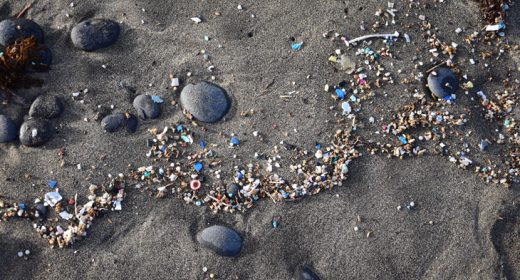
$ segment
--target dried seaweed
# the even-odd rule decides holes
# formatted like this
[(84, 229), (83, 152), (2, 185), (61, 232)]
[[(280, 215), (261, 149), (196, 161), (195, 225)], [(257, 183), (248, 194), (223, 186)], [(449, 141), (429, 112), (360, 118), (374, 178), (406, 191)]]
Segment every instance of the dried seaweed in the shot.
[(507, 4), (511, 4), (511, 0), (478, 0), (484, 18), (488, 23), (492, 24), (499, 23), (496, 21), (505, 20), (506, 12), (503, 10), (503, 6)]
[(2, 93), (7, 101), (14, 99), (14, 101), (23, 103), (23, 98), (16, 95), (13, 91), (14, 88), (21, 87), (41, 86), (44, 81), (27, 76), (25, 73), (27, 69), (34, 61), (35, 53), (37, 53), (40, 49), (35, 38), (33, 36), (21, 39), (16, 41), (14, 44), (7, 46), (3, 52), (0, 49), (0, 93)]

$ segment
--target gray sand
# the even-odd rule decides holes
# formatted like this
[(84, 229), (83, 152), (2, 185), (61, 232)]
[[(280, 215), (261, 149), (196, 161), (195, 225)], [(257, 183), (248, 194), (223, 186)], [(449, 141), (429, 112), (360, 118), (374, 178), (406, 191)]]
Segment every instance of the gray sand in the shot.
[[(282, 140), (310, 150), (316, 142), (328, 143), (336, 129), (346, 124), (335, 125), (335, 112), (327, 108), (338, 105), (323, 90), (324, 83), (335, 84), (348, 77), (327, 63), (327, 57), (343, 44), (322, 38), (322, 34), (331, 31), (355, 37), (368, 33), (358, 28), (362, 21), (370, 25), (378, 8), (386, 8), (387, 1), (330, 1), (319, 3), (312, 1), (175, 1), (170, 3), (141, 1), (80, 1), (71, 9), (69, 1), (40, 0), (34, 3), (28, 17), (39, 23), (45, 31), (47, 46), (53, 51), (54, 63), (50, 72), (39, 75), (45, 80), (44, 87), (19, 91), (20, 95), (34, 96), (40, 93), (61, 96), (66, 100), (64, 114), (54, 122), (60, 134), (41, 148), (22, 147), (17, 144), (0, 145), (0, 194), (9, 199), (30, 201), (48, 191), (48, 180), (57, 179), (61, 193), (86, 195), (90, 181), (100, 183), (107, 175), (126, 172), (128, 164), (139, 166), (149, 164), (145, 156), (149, 128), (161, 127), (185, 119), (179, 106), (168, 105), (181, 93), (168, 89), (170, 72), (180, 77), (183, 85), (216, 77), (215, 82), (227, 90), (235, 104), (225, 121), (206, 126), (205, 141), (218, 144), (218, 152), (225, 160), (222, 177), (229, 178), (234, 165), (245, 166), (256, 151), (267, 153)], [(53, 249), (36, 236), (29, 221), (0, 222), (0, 279), (207, 279), (212, 272), (220, 279), (289, 279), (297, 265), (308, 264), (323, 279), (479, 279), (520, 278), (519, 186), (508, 189), (487, 184), (471, 172), (459, 169), (442, 157), (431, 155), (423, 158), (400, 160), (387, 159), (382, 156), (364, 156), (352, 163), (348, 180), (340, 187), (297, 202), (275, 204), (265, 200), (243, 214), (212, 213), (209, 209), (188, 205), (170, 196), (161, 200), (132, 189), (120, 212), (107, 214), (95, 221), (88, 238), (67, 249)], [(166, 101), (159, 119), (140, 121), (137, 133), (104, 133), (93, 119), (97, 105), (115, 105), (114, 113), (132, 109), (131, 99), (116, 87), (123, 80), (134, 86), (138, 92), (159, 95)], [(477, 5), (469, 1), (445, 1), (404, 17), (408, 1), (396, 4), (399, 22), (414, 23), (422, 13), (438, 27), (445, 30), (443, 40), (463, 43), (453, 30), (461, 26), (468, 34), (481, 28)], [(89, 17), (103, 17), (123, 22), (121, 36), (115, 46), (89, 53), (74, 49), (68, 33), (76, 23)], [(220, 257), (200, 247), (195, 238), (197, 232), (212, 224), (228, 225), (238, 231), (245, 240), (241, 253), (235, 258)], [(378, 90), (379, 95), (364, 105), (359, 117), (366, 122), (369, 116), (388, 117), (387, 110), (395, 110), (413, 99), (406, 86), (397, 83)], [(507, 55), (487, 70), (479, 66), (465, 68), (468, 74), (489, 92), (501, 88), (499, 80), (510, 70), (518, 78), (518, 60)], [(408, 74), (413, 70), (412, 56), (417, 55), (427, 63), (431, 55), (416, 50), (428, 47), (417, 28), (407, 31), (415, 44), (396, 47), (396, 57), (384, 63), (397, 79), (397, 68)], [(519, 5), (513, 6), (509, 38), (519, 43)], [(23, 8), (22, 2), (10, 1), (0, 5), (0, 20)], [(228, 149), (228, 137), (219, 136), (219, 132), (234, 133), (244, 142), (239, 149)], [(206, 50), (216, 68), (212, 74), (199, 52)], [(56, 152), (62, 147), (67, 147), (66, 165), (62, 168)], [(83, 104), (72, 100), (72, 93), (87, 88)], [(291, 50), (291, 36), (305, 44), (298, 53)], [(279, 174), (286, 174), (290, 159), (288, 151), (284, 156)], [(281, 229), (272, 229), (271, 218), (281, 215)], [(17, 251), (32, 250), (28, 260), (16, 257)], [(412, 201), (417, 205), (413, 211), (396, 209)], [(361, 136), (374, 136), (375, 126), (360, 131)], [(481, 127), (477, 114), (469, 125), (470, 129)], [(205, 21), (197, 25), (189, 18), (200, 15)], [(240, 112), (252, 110), (258, 111), (250, 117), (241, 117)], [(264, 142), (252, 136), (254, 129), (264, 135)], [(287, 102), (278, 97), (297, 90)], [(476, 129), (475, 143), (487, 131)], [(495, 83), (481, 82), (491, 75), (497, 78)], [(468, 65), (465, 49), (458, 59)], [(391, 26), (383, 30), (392, 32), (401, 27)], [(32, 174), (32, 180), (25, 179), (24, 174)], [(345, 20), (345, 6), (350, 10)]]

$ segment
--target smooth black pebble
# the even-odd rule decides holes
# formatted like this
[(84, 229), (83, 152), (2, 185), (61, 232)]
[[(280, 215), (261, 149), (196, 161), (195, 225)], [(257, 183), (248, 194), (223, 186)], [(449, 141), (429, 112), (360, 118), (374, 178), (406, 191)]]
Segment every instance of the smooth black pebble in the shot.
[(8, 117), (4, 115), (0, 115), (0, 143), (6, 143), (14, 141), (17, 139), (17, 127), (15, 123)]
[(450, 96), (456, 92), (459, 86), (459, 81), (456, 76), (451, 69), (447, 68), (440, 68), (431, 72), (428, 77), (428, 87), (432, 93), (434, 95), (439, 98), (445, 98)]
[(29, 116), (35, 118), (43, 118), (48, 119), (55, 118), (61, 115), (64, 109), (62, 101), (58, 97), (45, 94), (36, 98), (32, 104), (29, 111)]
[(133, 100), (133, 105), (137, 112), (137, 115), (142, 119), (148, 119), (146, 118), (154, 119), (158, 117), (159, 117), (161, 111), (160, 108), (160, 104), (154, 102), (151, 96), (141, 94), (143, 95), (139, 95)]
[(38, 146), (42, 145), (50, 140), (53, 134), (53, 129), (51, 125), (47, 120), (41, 119), (31, 119), (24, 122), (20, 128), (19, 137), (21, 143), (26, 146)]
[(305, 266), (299, 266), (295, 271), (293, 275), (292, 280), (319, 280), (319, 277), (309, 268)]
[(232, 197), (233, 196), (237, 194), (240, 189), (239, 185), (234, 183), (233, 183), (229, 185), (228, 184), (227, 191), (228, 195)]
[(114, 113), (116, 114), (111, 114), (105, 117), (101, 120), (101, 126), (104, 131), (111, 133), (117, 131), (125, 122), (125, 115), (122, 113)]
[(127, 132), (132, 133), (136, 132), (138, 124), (138, 120), (136, 116), (131, 114), (127, 114), (126, 117), (125, 124), (127, 131)]
[(38, 43), (43, 43), (44, 39), (44, 35), (43, 31), (39, 25), (33, 21), (28, 19), (22, 18), (18, 19), (14, 18), (11, 18), (0, 21), (0, 45), (8, 46), (14, 43), (18, 39), (34, 36)]
[(218, 225), (214, 225), (203, 230), (197, 234), (197, 241), (204, 247), (213, 251), (218, 255), (230, 257), (235, 256), (239, 253), (242, 247), (242, 239), (238, 233), (234, 230), (227, 227)]
[(225, 116), (231, 107), (231, 101), (225, 90), (214, 84), (205, 81), (194, 84), (189, 84), (184, 87), (180, 95), (180, 102), (183, 108), (193, 115), (198, 120), (203, 122), (212, 123), (217, 122)]
[(39, 219), (42, 220), (46, 220), (46, 219), (48, 215), (48, 210), (47, 206), (46, 206), (42, 204), (37, 204), (35, 205), (36, 211), (37, 211), (39, 215)]
[(31, 63), (31, 67), (36, 71), (47, 71), (52, 63), (52, 54), (49, 48), (42, 48), (34, 52), (31, 56), (32, 60)]
[(75, 47), (87, 51), (93, 51), (110, 46), (116, 42), (120, 34), (120, 29), (119, 24), (114, 21), (106, 19), (90, 19), (79, 23), (71, 30), (71, 38)]

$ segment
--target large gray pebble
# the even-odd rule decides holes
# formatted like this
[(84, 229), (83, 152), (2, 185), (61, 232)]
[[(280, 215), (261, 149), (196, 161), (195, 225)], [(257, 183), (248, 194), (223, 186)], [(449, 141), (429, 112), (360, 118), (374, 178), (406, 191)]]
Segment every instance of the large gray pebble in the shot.
[(301, 266), (297, 268), (293, 275), (292, 280), (320, 280), (318, 276), (309, 268), (305, 266)]
[[(8, 104), (0, 107), (0, 114), (4, 115), (9, 118), (15, 123), (17, 127), (20, 127), (21, 125), (24, 121), (24, 117), (27, 113), (27, 109), (25, 108), (21, 105), (13, 103)], [(2, 94), (1, 91), (0, 94)]]
[(111, 133), (117, 131), (125, 122), (125, 115), (122, 113), (114, 113), (116, 114), (111, 114), (103, 118), (101, 122), (101, 126), (104, 131)]
[(32, 104), (29, 111), (29, 116), (36, 118), (42, 118), (49, 119), (57, 117), (63, 112), (63, 105), (61, 101), (58, 97), (54, 96), (46, 95), (42, 95), (35, 99), (35, 100)]
[(14, 43), (17, 39), (29, 37), (34, 36), (38, 43), (43, 43), (44, 39), (44, 34), (41, 28), (38, 24), (31, 20), (23, 18), (18, 19), (14, 18), (11, 18), (0, 21), (0, 45), (8, 46)]
[(105, 19), (90, 19), (79, 23), (71, 30), (71, 38), (74, 45), (78, 48), (87, 51), (93, 51), (110, 46), (116, 42), (119, 36), (120, 32), (119, 24), (111, 20)]
[(450, 96), (457, 91), (459, 85), (459, 81), (456, 76), (451, 69), (447, 68), (440, 68), (431, 72), (428, 77), (428, 86), (433, 95), (439, 98), (445, 98)]
[(160, 104), (157, 103), (152, 100), (151, 96), (147, 95), (139, 95), (133, 100), (133, 105), (137, 112), (138, 116), (142, 119), (148, 119), (146, 118), (154, 119), (158, 117), (159, 117), (161, 111), (160, 108)]
[(17, 138), (17, 127), (15, 123), (8, 117), (3, 115), (0, 115), (0, 143), (5, 143), (15, 141)]
[(54, 131), (51, 125), (47, 120), (41, 119), (30, 119), (23, 123), (20, 129), (19, 138), (22, 145), (29, 146), (38, 146), (42, 145), (50, 140), (52, 136)]
[(229, 110), (231, 106), (231, 101), (225, 90), (214, 84), (205, 81), (194, 84), (189, 84), (184, 87), (180, 95), (180, 102), (183, 108), (193, 115), (197, 119), (203, 122), (212, 123), (217, 122), (223, 118)]
[(242, 247), (242, 239), (238, 233), (232, 229), (227, 227), (218, 225), (214, 225), (203, 230), (197, 234), (197, 241), (204, 247), (213, 251), (218, 255), (231, 257), (237, 255), (240, 251)]

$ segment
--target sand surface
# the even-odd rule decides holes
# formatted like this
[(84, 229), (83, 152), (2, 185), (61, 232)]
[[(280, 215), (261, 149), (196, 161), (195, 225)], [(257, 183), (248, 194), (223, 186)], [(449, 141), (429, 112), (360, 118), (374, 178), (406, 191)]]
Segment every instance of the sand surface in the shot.
[[(59, 133), (43, 147), (31, 148), (13, 144), (0, 144), (0, 194), (8, 199), (31, 201), (47, 192), (49, 179), (58, 180), (62, 193), (86, 195), (90, 181), (100, 183), (108, 175), (127, 171), (128, 165), (138, 166), (150, 164), (145, 155), (148, 129), (186, 120), (179, 105), (170, 105), (180, 94), (169, 89), (170, 72), (181, 78), (182, 84), (215, 78), (215, 82), (227, 90), (233, 100), (233, 108), (224, 121), (206, 126), (207, 132), (197, 131), (210, 143), (219, 144), (216, 149), (224, 161), (221, 168), (224, 183), (233, 173), (233, 166), (243, 166), (251, 161), (255, 152), (268, 153), (282, 140), (310, 150), (316, 142), (329, 143), (335, 130), (348, 125), (336, 124), (337, 104), (322, 88), (326, 83), (335, 84), (349, 76), (327, 63), (327, 58), (343, 43), (323, 38), (322, 34), (330, 31), (355, 37), (370, 33), (359, 29), (361, 24), (370, 25), (378, 8), (387, 8), (387, 1), (133, 1), (81, 1), (70, 7), (70, 1), (35, 0), (27, 16), (40, 24), (46, 33), (45, 43), (53, 51), (54, 61), (51, 71), (40, 75), (45, 81), (43, 87), (19, 91), (20, 95), (31, 96), (46, 94), (61, 96), (66, 100), (65, 112), (54, 123)], [(220, 279), (289, 279), (297, 265), (310, 265), (321, 279), (520, 279), (520, 192), (517, 184), (507, 188), (485, 183), (471, 171), (461, 170), (439, 155), (400, 160), (377, 155), (364, 155), (352, 163), (349, 177), (342, 186), (296, 202), (274, 203), (269, 200), (261, 201), (243, 214), (215, 213), (171, 197), (159, 200), (145, 192), (130, 191), (121, 212), (108, 213), (96, 221), (87, 238), (66, 249), (51, 248), (35, 234), (29, 221), (0, 222), (0, 279), (207, 279), (212, 272)], [(424, 15), (440, 30), (443, 40), (463, 44), (463, 37), (453, 31), (460, 26), (466, 36), (484, 25), (472, 1), (445, 1), (409, 9), (407, 1), (396, 1), (398, 24), (381, 29), (391, 33), (419, 20), (417, 15)], [(131, 100), (117, 85), (120, 80), (134, 86), (138, 92), (162, 96), (165, 101), (160, 119), (140, 122), (137, 133), (104, 133), (93, 119), (97, 105), (115, 106), (115, 111), (133, 110)], [(73, 26), (84, 18), (103, 17), (121, 22), (122, 34), (115, 46), (89, 53), (74, 48), (69, 35)], [(457, 59), (478, 88), (491, 92), (501, 88), (500, 81), (509, 75), (512, 80), (518, 78), (518, 51), (508, 52), (488, 67), (469, 65), (470, 50), (465, 46)], [(244, 237), (244, 246), (239, 256), (231, 258), (220, 257), (200, 247), (195, 238), (197, 232), (212, 224), (229, 225)], [(407, 88), (422, 88), (422, 84), (405, 85), (397, 82), (377, 90), (378, 94), (363, 106), (358, 118), (366, 123), (369, 117), (389, 117), (388, 110), (396, 110), (414, 99)], [(413, 28), (406, 30), (414, 44), (396, 43), (395, 58), (386, 61), (385, 65), (398, 81), (397, 69), (403, 69), (403, 76), (414, 72), (413, 56), (431, 66), (423, 31)], [(474, 113), (467, 127), (475, 132), (468, 142), (475, 143), (491, 133), (477, 111), (469, 108)], [(507, 36), (514, 43), (520, 43), (520, 6), (511, 7)], [(19, 0), (0, 3), (0, 20), (15, 14), (24, 6)], [(244, 142), (239, 149), (228, 149), (228, 139), (220, 132), (236, 134)], [(360, 136), (376, 139), (377, 125), (358, 128)], [(284, 155), (279, 174), (289, 174), (290, 154), (287, 150)], [(66, 165), (61, 167), (57, 154), (60, 147), (67, 147)], [(290, 37), (305, 43), (300, 51), (292, 51)], [(281, 216), (281, 228), (273, 229), (270, 222), (274, 216)], [(72, 100), (72, 93), (85, 89), (82, 102)], [(17, 251), (32, 250), (27, 260), (16, 257)], [(397, 210), (412, 201), (417, 205), (413, 211)], [(199, 50), (206, 50), (211, 62), (204, 61)], [(195, 15), (204, 19), (199, 25), (189, 19)], [(468, 97), (462, 97), (459, 106), (469, 106)], [(247, 118), (239, 114), (252, 109), (256, 112)], [(491, 155), (500, 158), (504, 151), (497, 148)], [(278, 97), (293, 91), (293, 97), (286, 100)], [(214, 73), (207, 70), (209, 65), (215, 65)], [(258, 130), (263, 139), (251, 135)], [(383, 45), (374, 40), (375, 47)]]

